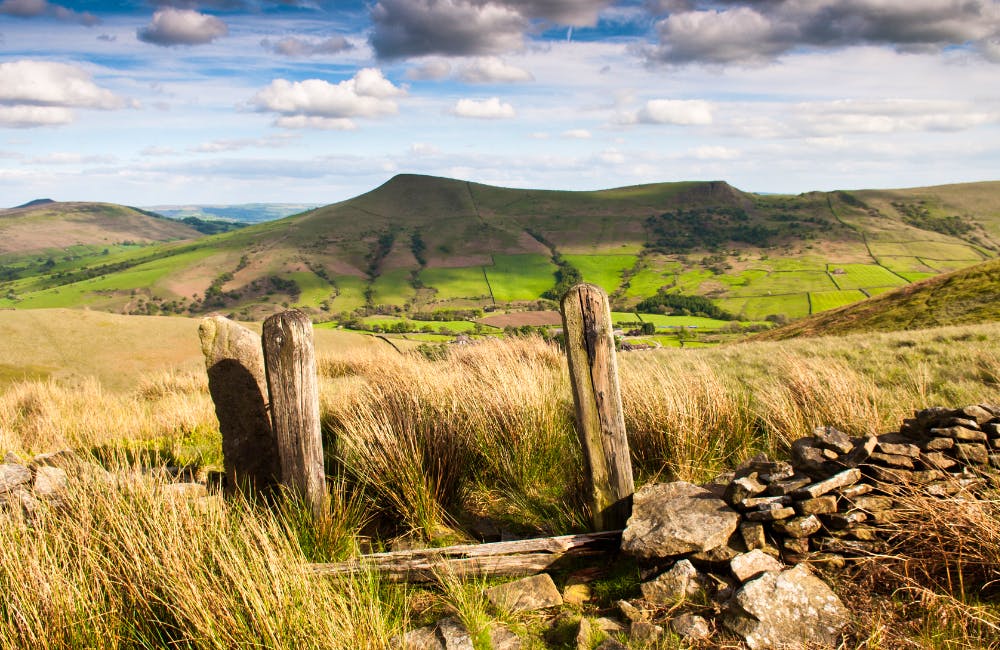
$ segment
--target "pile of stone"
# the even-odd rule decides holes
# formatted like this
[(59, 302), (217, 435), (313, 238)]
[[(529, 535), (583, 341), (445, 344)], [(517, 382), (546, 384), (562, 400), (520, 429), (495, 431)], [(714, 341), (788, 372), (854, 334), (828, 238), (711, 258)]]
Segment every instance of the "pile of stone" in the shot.
[(58, 466), (67, 460), (67, 452), (60, 452), (35, 456), (31, 461), (26, 462), (14, 453), (8, 452), (0, 465), (0, 511), (24, 518), (29, 521), (34, 518), (44, 503), (58, 503), (67, 488), (68, 480), (66, 471)]

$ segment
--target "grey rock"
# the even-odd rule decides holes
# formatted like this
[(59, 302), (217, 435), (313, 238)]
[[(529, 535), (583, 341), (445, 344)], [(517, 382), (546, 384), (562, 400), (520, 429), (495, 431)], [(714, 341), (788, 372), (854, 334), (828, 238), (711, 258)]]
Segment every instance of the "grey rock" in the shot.
[(520, 650), (523, 645), (521, 638), (515, 633), (507, 627), (501, 624), (494, 624), (490, 630), (490, 638), (493, 650)]
[(871, 484), (865, 483), (858, 483), (851, 486), (839, 490), (840, 495), (848, 499), (867, 494), (875, 488)]
[(766, 493), (773, 496), (780, 496), (789, 495), (796, 490), (809, 485), (813, 480), (809, 478), (800, 476), (787, 479), (769, 484)]
[(848, 453), (844, 455), (838, 460), (838, 464), (844, 467), (850, 468), (854, 468), (867, 461), (868, 457), (873, 453), (877, 446), (879, 440), (874, 436), (867, 436), (854, 440), (854, 448)]
[(988, 463), (988, 451), (985, 445), (981, 444), (970, 444), (958, 443), (955, 447), (955, 456), (958, 460), (973, 464), (984, 465)]
[(730, 568), (733, 574), (741, 583), (749, 580), (767, 571), (779, 571), (784, 568), (778, 560), (765, 553), (760, 550), (753, 550), (733, 558), (730, 564)]
[(437, 634), (440, 639), (445, 650), (474, 650), (472, 638), (466, 627), (458, 620), (454, 618), (446, 618), (438, 622)]
[(735, 504), (760, 494), (765, 491), (766, 485), (757, 480), (757, 473), (751, 473), (750, 475), (738, 478), (731, 482), (727, 488), (724, 497), (726, 502), (730, 504)]
[(575, 641), (577, 650), (590, 650), (592, 643), (592, 639), (595, 634), (593, 627), (589, 619), (585, 617), (582, 617), (579, 622), (578, 630)]
[(951, 438), (959, 442), (985, 443), (988, 439), (987, 434), (981, 431), (957, 426), (952, 427), (936, 428), (930, 430), (930, 434), (940, 437), (946, 437)]
[(874, 463), (882, 466), (909, 469), (914, 469), (913, 457), (908, 456), (898, 455), (875, 452), (870, 455), (868, 462)]
[(932, 438), (923, 444), (922, 447), (925, 451), (945, 451), (953, 448), (955, 443), (954, 438), (940, 437)]
[(741, 636), (752, 650), (774, 649), (835, 648), (838, 644), (840, 636), (849, 619), (849, 613), (840, 600), (827, 585), (800, 564), (788, 570), (768, 572), (746, 583), (734, 596), (728, 615), (724, 617), (724, 625)]
[(836, 512), (837, 508), (837, 497), (830, 494), (818, 497), (801, 501), (795, 503), (795, 508), (798, 513), (802, 515), (807, 515), (829, 513)]
[(985, 407), (988, 405), (970, 405), (960, 410), (961, 415), (965, 417), (973, 420), (980, 426), (987, 423), (997, 415)]
[(806, 516), (802, 516), (774, 522), (773, 525), (775, 531), (789, 536), (795, 538), (802, 538), (807, 537), (819, 531), (823, 527), (820, 521), (815, 515), (811, 514)]
[(52, 499), (60, 496), (65, 492), (68, 487), (68, 480), (66, 471), (61, 468), (52, 466), (41, 466), (36, 469), (34, 484), (34, 491), (36, 496), (45, 499)]
[(838, 473), (826, 479), (795, 491), (792, 497), (803, 499), (819, 497), (832, 491), (839, 488), (848, 486), (858, 482), (861, 477), (861, 473), (857, 468), (852, 468)]
[(686, 613), (672, 619), (670, 624), (674, 631), (683, 638), (687, 642), (697, 641), (706, 639), (710, 636), (711, 632), (708, 622), (705, 618), (691, 613)]
[(791, 456), (793, 465), (801, 471), (815, 478), (828, 476), (830, 472), (827, 462), (829, 459), (823, 454), (823, 450), (817, 446), (814, 438), (800, 438), (791, 444)]
[(734, 532), (726, 543), (712, 549), (691, 554), (689, 558), (697, 562), (712, 563), (727, 563), (734, 557), (748, 550), (745, 545), (739, 532)]
[(624, 645), (620, 642), (614, 639), (609, 638), (599, 644), (594, 650), (628, 650), (627, 646)]
[(26, 467), (20, 464), (0, 464), (0, 493), (8, 492), (19, 486), (27, 484), (32, 480), (32, 475), (30, 470)]
[(813, 436), (820, 447), (826, 449), (842, 454), (852, 451), (854, 445), (848, 435), (830, 426), (814, 428)]
[(644, 621), (649, 619), (649, 612), (636, 606), (627, 600), (619, 600), (617, 604), (619, 610), (622, 614), (630, 623), (634, 623), (638, 621)]
[(25, 465), (25, 463), (19, 455), (12, 451), (8, 451), (4, 456), (2, 463), (4, 464), (21, 465)]
[(644, 599), (651, 603), (667, 605), (671, 605), (697, 595), (703, 591), (706, 581), (703, 575), (692, 565), (690, 561), (685, 559), (678, 562), (668, 571), (662, 574), (655, 579), (642, 584), (640, 588)]
[(748, 550), (763, 549), (767, 544), (764, 526), (761, 522), (741, 522), (739, 528), (740, 533)]
[(31, 467), (48, 466), (53, 466), (67, 468), (77, 465), (81, 462), (81, 457), (75, 452), (71, 450), (60, 450), (58, 451), (35, 455), (31, 461)]
[(623, 533), (621, 549), (626, 553), (644, 559), (668, 558), (692, 552), (707, 551), (726, 543), (739, 524), (740, 516), (723, 501), (704, 489), (687, 482), (645, 485), (634, 496), (632, 514)]
[(768, 510), (760, 510), (748, 513), (745, 516), (748, 521), (774, 521), (793, 517), (796, 513), (794, 508), (786, 506)]
[(437, 624), (414, 629), (394, 639), (393, 645), (401, 645), (404, 650), (443, 650), (444, 646), (437, 634)]
[(631, 624), (629, 630), (629, 638), (632, 643), (641, 646), (651, 646), (658, 642), (663, 635), (664, 631), (662, 627), (646, 621), (639, 621)]
[(562, 605), (562, 598), (551, 577), (547, 573), (534, 575), (486, 589), (484, 593), (492, 604), (500, 609), (511, 611), (529, 611)]

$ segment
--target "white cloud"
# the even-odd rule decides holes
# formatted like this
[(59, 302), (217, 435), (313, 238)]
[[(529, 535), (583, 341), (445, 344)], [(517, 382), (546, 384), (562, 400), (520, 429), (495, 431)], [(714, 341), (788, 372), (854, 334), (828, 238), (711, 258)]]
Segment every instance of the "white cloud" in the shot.
[(451, 64), (443, 60), (438, 59), (424, 62), (420, 65), (407, 70), (406, 75), (407, 79), (420, 80), (440, 80), (446, 78), (451, 72), (452, 68)]
[(105, 164), (117, 162), (116, 156), (106, 155), (83, 154), (74, 152), (54, 152), (42, 156), (38, 156), (28, 159), (26, 162), (30, 164), (47, 165), (69, 165), (92, 164)]
[(478, 58), (462, 67), (458, 75), (460, 80), (467, 83), (511, 83), (533, 81), (534, 77), (529, 71), (506, 63), (497, 57)]
[(228, 28), (224, 22), (217, 17), (200, 13), (193, 10), (168, 7), (154, 13), (152, 20), (146, 27), (137, 30), (137, 37), (142, 41), (161, 46), (188, 45), (206, 44), (228, 34)]
[(590, 131), (585, 129), (573, 129), (565, 131), (561, 134), (564, 138), (577, 139), (589, 139), (593, 136)]
[(688, 126), (695, 125), (708, 125), (713, 123), (713, 112), (711, 103), (701, 100), (681, 100), (655, 99), (646, 101), (644, 106), (637, 111), (621, 114), (617, 120), (622, 124), (667, 124)]
[(984, 124), (1000, 122), (1000, 112), (987, 110), (977, 106), (960, 102), (899, 99), (861, 101), (853, 100), (841, 100), (830, 102), (801, 103), (792, 107), (792, 123), (800, 132), (817, 136), (835, 136), (847, 133), (886, 133), (930, 131), (953, 132), (967, 130)]
[(392, 84), (377, 68), (361, 69), (353, 78), (335, 84), (319, 79), (309, 79), (299, 82), (277, 79), (258, 93), (249, 101), (259, 112), (273, 112), (279, 115), (276, 125), (288, 128), (310, 128), (346, 130), (356, 128), (356, 124), (350, 119), (355, 117), (372, 118), (396, 114), (399, 108), (395, 99), (406, 94), (405, 90)]
[(101, 19), (88, 12), (80, 13), (60, 5), (51, 3), (46, 0), (3, 0), (0, 4), (0, 15), (7, 15), (19, 18), (49, 17), (68, 22), (74, 22), (89, 26), (99, 24)]
[(126, 107), (126, 101), (108, 90), (95, 85), (89, 73), (81, 68), (68, 64), (29, 60), (0, 63), (0, 125), (21, 128), (67, 124), (74, 120), (73, 108), (84, 108), (110, 110)]
[(522, 46), (524, 32), (530, 23), (518, 10), (492, 2), (480, 3), (469, 0), (381, 0), (370, 10), (374, 28), (369, 41), (379, 58), (399, 58), (437, 54), (452, 56), (495, 54), (517, 49)]
[(222, 139), (203, 143), (190, 149), (192, 151), (202, 153), (217, 153), (235, 151), (251, 148), (258, 148), (273, 149), (288, 146), (293, 139), (297, 139), (298, 136), (291, 136), (287, 134), (261, 138)]
[(691, 156), (700, 160), (732, 160), (738, 158), (741, 154), (740, 150), (733, 148), (721, 146), (702, 146), (694, 149), (689, 152)]
[(345, 38), (341, 36), (334, 36), (324, 40), (316, 41), (293, 37), (286, 37), (273, 42), (269, 39), (264, 39), (260, 42), (262, 47), (277, 54), (290, 57), (308, 57), (318, 55), (326, 55), (335, 54), (352, 49), (353, 45)]
[(411, 144), (409, 151), (412, 154), (416, 156), (435, 156), (441, 153), (439, 149), (430, 144), (422, 142), (416, 142)]
[(515, 110), (511, 104), (503, 102), (496, 96), (485, 100), (461, 99), (455, 104), (451, 111), (456, 117), (479, 119), (507, 119), (515, 116)]
[(174, 155), (178, 152), (171, 147), (155, 146), (148, 146), (140, 151), (140, 155), (145, 156), (165, 156)]

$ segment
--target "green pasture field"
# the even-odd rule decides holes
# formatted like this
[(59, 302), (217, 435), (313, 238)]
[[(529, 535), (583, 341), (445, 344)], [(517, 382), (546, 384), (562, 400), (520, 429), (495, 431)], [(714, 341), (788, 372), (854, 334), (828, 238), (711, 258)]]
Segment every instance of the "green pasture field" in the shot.
[(810, 292), (809, 296), (811, 309), (811, 313), (816, 313), (856, 302), (865, 299), (867, 296), (859, 290), (843, 290), (839, 291)]
[(535, 254), (513, 255), (498, 255), (493, 256), (494, 264), (485, 268), (495, 301), (503, 302), (534, 300), (540, 298), (542, 294), (554, 286), (556, 268), (547, 256)]
[(754, 297), (738, 297), (717, 299), (715, 303), (722, 308), (744, 320), (760, 321), (773, 314), (782, 314), (791, 319), (804, 317), (809, 314), (809, 307), (808, 294), (804, 293)]
[(669, 285), (674, 281), (675, 275), (672, 271), (650, 268), (643, 268), (629, 280), (629, 287), (625, 292), (625, 297), (635, 297), (644, 298), (656, 295), (662, 286)]
[(677, 278), (677, 288), (681, 293), (689, 295), (699, 294), (702, 283), (707, 281), (716, 280), (720, 277), (709, 270), (703, 269), (691, 269), (683, 272)]
[(915, 282), (931, 277), (938, 275), (937, 273), (927, 272), (899, 272), (898, 274), (910, 282)]
[(331, 311), (336, 312), (348, 312), (364, 306), (365, 302), (364, 294), (367, 284), (364, 279), (356, 276), (351, 276), (343, 275), (341, 276), (335, 276), (332, 278), (338, 290), (338, 294), (336, 298), (331, 301)]
[(769, 272), (762, 269), (748, 269), (740, 272), (715, 276), (715, 279), (727, 285), (733, 293), (732, 295), (739, 295), (735, 293), (745, 287), (755, 287), (760, 283), (766, 282)]
[(14, 301), (4, 298), (0, 300), (0, 306), (15, 306), (22, 309), (53, 308), (82, 306), (99, 302), (103, 297), (100, 292), (117, 292), (138, 289), (152, 288), (161, 278), (174, 271), (184, 268), (210, 256), (218, 254), (217, 250), (204, 248), (152, 261), (106, 276), (101, 276), (59, 287), (44, 290), (24, 295), (21, 300)]
[[(469, 321), (424, 321), (391, 316), (377, 315), (364, 317), (362, 321), (369, 325), (391, 326), (404, 320), (412, 325), (413, 328), (418, 329), (429, 326), (436, 331), (443, 329), (449, 329), (457, 333), (471, 332), (475, 330), (476, 323)], [(499, 329), (488, 325), (481, 325), (482, 330), (497, 332)]]
[(673, 328), (681, 327), (686, 328), (695, 327), (701, 331), (716, 330), (729, 324), (729, 321), (693, 316), (680, 316), (653, 314), (639, 314), (643, 322), (651, 322), (655, 324), (658, 329)]
[(898, 288), (896, 287), (873, 287), (864, 289), (870, 296), (874, 296), (889, 292)]
[(734, 297), (741, 296), (760, 296), (801, 292), (834, 290), (838, 288), (825, 271), (777, 271), (762, 275), (759, 271), (751, 271), (743, 273), (742, 277), (749, 280), (745, 286), (733, 286), (730, 295)]
[(488, 298), (490, 294), (482, 266), (474, 267), (436, 268), (427, 268), (422, 270), (419, 276), (424, 285), (437, 291), (435, 300), (444, 300), (470, 298)]
[(977, 262), (982, 261), (983, 257), (972, 246), (957, 243), (928, 241), (894, 242), (876, 242), (870, 242), (870, 248), (873, 255), (878, 258), (885, 256), (912, 256), (922, 258), (926, 260), (971, 260)]
[(812, 255), (800, 257), (763, 257), (754, 265), (762, 268), (766, 268), (774, 272), (799, 271), (823, 271), (826, 267), (826, 263), (824, 259), (818, 256)]
[(948, 272), (963, 269), (978, 264), (980, 260), (960, 259), (933, 259), (921, 258), (926, 265), (939, 272)]
[(614, 293), (621, 283), (623, 272), (633, 267), (638, 259), (636, 255), (611, 254), (607, 255), (585, 255), (567, 254), (562, 257), (580, 271), (584, 281), (600, 286), (609, 294)]
[[(872, 264), (829, 264), (829, 270), (839, 289), (843, 290), (890, 286), (893, 287), (905, 285), (907, 281), (883, 267)], [(837, 273), (837, 269), (842, 269), (845, 273)]]
[(373, 302), (376, 306), (380, 304), (391, 305), (402, 305), (410, 301), (415, 295), (415, 290), (410, 283), (410, 271), (406, 269), (394, 269), (384, 272), (378, 276), (372, 284), (373, 294)]
[(304, 272), (292, 272), (287, 275), (296, 282), (301, 291), (300, 297), (297, 305), (318, 308), (322, 302), (331, 298), (334, 291), (333, 286), (328, 282), (314, 273), (308, 271)]
[(896, 273), (904, 276), (908, 273), (924, 273), (935, 274), (936, 269), (933, 268), (924, 263), (921, 259), (914, 256), (885, 256), (878, 259), (881, 265)]

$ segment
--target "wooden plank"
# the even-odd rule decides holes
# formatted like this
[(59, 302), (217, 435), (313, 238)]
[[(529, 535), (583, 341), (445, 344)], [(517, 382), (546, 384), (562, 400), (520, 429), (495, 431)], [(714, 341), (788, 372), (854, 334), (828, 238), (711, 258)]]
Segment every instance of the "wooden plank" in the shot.
[(249, 495), (268, 495), (279, 482), (280, 468), (277, 444), (267, 411), (268, 396), (260, 336), (246, 328), (221, 316), (212, 316), (202, 320), (198, 330), (206, 365), (210, 393), (213, 400), (221, 431), (227, 496), (239, 492)]
[(366, 555), (347, 562), (309, 565), (310, 570), (316, 574), (326, 576), (347, 576), (366, 571), (376, 572), (391, 581), (430, 582), (444, 574), (462, 577), (481, 576), (517, 576), (534, 574), (545, 570), (561, 559), (616, 552), (620, 546), (622, 530), (596, 533), (483, 544), (462, 545), (440, 548), (419, 549)]
[(584, 283), (574, 286), (562, 297), (561, 305), (568, 361), (576, 411), (577, 431), (582, 445), (588, 478), (593, 527), (596, 531), (623, 528), (630, 514), (634, 483), (622, 407), (610, 306), (607, 294), (598, 286)]
[(302, 498), (317, 517), (322, 515), (327, 508), (320, 420), (318, 382), (311, 320), (300, 310), (290, 310), (269, 317), (263, 324), (263, 348), (268, 389), (271, 399), (271, 420), (278, 444), (282, 483)]

